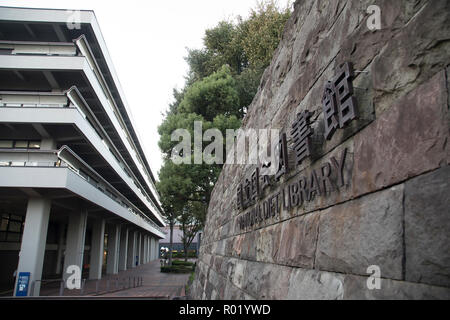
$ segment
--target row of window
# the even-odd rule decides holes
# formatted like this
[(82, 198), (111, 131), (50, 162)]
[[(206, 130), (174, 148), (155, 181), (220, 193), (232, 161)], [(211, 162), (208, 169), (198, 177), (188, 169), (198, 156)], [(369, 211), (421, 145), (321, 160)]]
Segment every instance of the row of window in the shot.
[(3, 149), (12, 149), (10, 148), (17, 149), (40, 149), (41, 145), (41, 141), (37, 140), (0, 140), (0, 148)]
[(24, 217), (10, 214), (1, 214), (0, 233), (0, 242), (21, 242), (22, 232), (23, 234), (24, 221)]

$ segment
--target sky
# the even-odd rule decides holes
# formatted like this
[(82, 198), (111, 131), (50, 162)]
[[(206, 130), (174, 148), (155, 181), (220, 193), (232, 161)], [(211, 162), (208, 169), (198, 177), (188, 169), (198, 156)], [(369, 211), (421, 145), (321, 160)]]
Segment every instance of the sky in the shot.
[[(127, 101), (129, 110), (149, 164), (156, 178), (162, 163), (162, 156), (157, 143), (159, 139), (157, 128), (163, 119), (163, 115), (172, 99), (173, 88), (181, 89), (184, 85), (188, 67), (184, 59), (187, 54), (186, 48), (197, 49), (201, 48), (205, 30), (215, 26), (220, 20), (232, 20), (237, 16), (248, 17), (251, 8), (256, 8), (257, 0), (172, 0), (168, 1), (140, 0), (115, 1), (100, 0), (0, 0), (0, 5), (5, 6), (47, 8), (94, 10), (96, 17)], [(278, 0), (277, 3), (282, 7), (287, 6), (288, 0)]]

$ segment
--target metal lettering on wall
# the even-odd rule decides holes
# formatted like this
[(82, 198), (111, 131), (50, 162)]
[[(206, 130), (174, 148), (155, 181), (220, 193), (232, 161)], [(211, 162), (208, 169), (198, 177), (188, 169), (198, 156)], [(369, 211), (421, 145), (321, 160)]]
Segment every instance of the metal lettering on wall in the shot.
[[(238, 224), (241, 230), (245, 229), (265, 220), (280, 214), (281, 210), (287, 210), (304, 204), (311, 201), (317, 196), (326, 196), (332, 189), (337, 190), (345, 185), (344, 176), (344, 171), (347, 149), (345, 147), (338, 160), (334, 157), (320, 166), (320, 170), (311, 169), (308, 173), (302, 175), (293, 182), (285, 183), (279, 191), (261, 202), (257, 201), (263, 198), (264, 190), (269, 187), (272, 180), (269, 176), (261, 175), (258, 167), (237, 188), (237, 207), (240, 212), (252, 206), (249, 211), (238, 217)], [(357, 117), (357, 105), (356, 100), (353, 96), (353, 68), (351, 63), (346, 62), (339, 69), (336, 76), (325, 84), (322, 100), (322, 108), (324, 116), (325, 139), (330, 140), (337, 129), (342, 129)], [(291, 136), (295, 158), (295, 164), (299, 165), (304, 160), (311, 155), (311, 139), (315, 131), (310, 127), (310, 118), (312, 114), (307, 109), (297, 114), (291, 130)], [(281, 177), (290, 171), (287, 138), (287, 133), (280, 134), (279, 142), (275, 150), (279, 159), (277, 171), (275, 175), (275, 181), (279, 181)]]

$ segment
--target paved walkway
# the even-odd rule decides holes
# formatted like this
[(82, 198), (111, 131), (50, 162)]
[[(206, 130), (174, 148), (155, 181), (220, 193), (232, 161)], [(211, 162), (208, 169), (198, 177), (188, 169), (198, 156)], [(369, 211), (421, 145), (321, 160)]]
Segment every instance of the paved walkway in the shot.
[(142, 277), (143, 281), (142, 286), (100, 295), (103, 297), (148, 297), (160, 299), (172, 299), (176, 297), (185, 297), (185, 285), (187, 284), (190, 274), (164, 273), (160, 272), (160, 260), (156, 260), (132, 269), (120, 273), (125, 277)]
[[(85, 283), (84, 291), (78, 290), (71, 290), (65, 289), (62, 296), (82, 296), (119, 297), (142, 297), (158, 299), (185, 298), (185, 285), (187, 284), (190, 274), (160, 273), (160, 260), (155, 260), (143, 265), (141, 265), (129, 270), (119, 272), (117, 275), (103, 275), (102, 281), (89, 281)], [(41, 288), (41, 296), (59, 296), (59, 282), (53, 284), (47, 284)], [(142, 285), (134, 287), (134, 283), (136, 286), (139, 278), (142, 282)], [(125, 287), (129, 289), (122, 289)]]

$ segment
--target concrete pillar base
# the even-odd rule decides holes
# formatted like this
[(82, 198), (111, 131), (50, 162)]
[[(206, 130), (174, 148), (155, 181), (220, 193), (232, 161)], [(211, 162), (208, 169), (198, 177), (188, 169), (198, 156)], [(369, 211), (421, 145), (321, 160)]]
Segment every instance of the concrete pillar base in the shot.
[(19, 257), (14, 295), (16, 295), (18, 275), (22, 272), (30, 272), (30, 275), (28, 291), (28, 296), (39, 296), (44, 258), (48, 226), (51, 204), (51, 200), (42, 198), (30, 198), (28, 201), (26, 216)]

